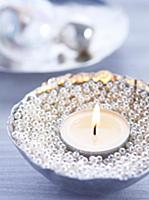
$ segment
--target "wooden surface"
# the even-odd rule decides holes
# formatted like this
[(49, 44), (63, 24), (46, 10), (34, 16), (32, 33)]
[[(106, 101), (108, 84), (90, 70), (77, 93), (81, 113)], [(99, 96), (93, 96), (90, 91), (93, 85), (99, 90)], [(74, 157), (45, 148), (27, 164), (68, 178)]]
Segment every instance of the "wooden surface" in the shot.
[[(87, 197), (66, 192), (62, 190), (57, 186), (53, 184), (33, 169), (21, 156), (10, 141), (7, 135), (6, 126), (6, 122), (12, 105), (18, 102), (24, 95), (26, 93), (34, 88), (49, 77), (53, 75), (45, 74), (39, 75), (35, 74), (25, 75), (2, 73), (0, 73), (0, 200), (72, 200), (86, 200), (90, 199), (94, 200), (98, 199), (103, 200), (145, 200), (149, 199), (149, 176), (145, 178), (136, 184), (126, 189), (116, 193), (108, 195), (105, 197)], [(149, 0), (122, 0), (116, 1), (113, 2), (118, 2), (122, 4), (130, 17), (130, 33), (128, 39), (121, 49), (98, 65), (82, 71), (96, 71), (100, 69), (108, 69), (116, 73), (125, 74), (145, 80), (149, 82)], [(74, 70), (75, 73), (80, 70)]]

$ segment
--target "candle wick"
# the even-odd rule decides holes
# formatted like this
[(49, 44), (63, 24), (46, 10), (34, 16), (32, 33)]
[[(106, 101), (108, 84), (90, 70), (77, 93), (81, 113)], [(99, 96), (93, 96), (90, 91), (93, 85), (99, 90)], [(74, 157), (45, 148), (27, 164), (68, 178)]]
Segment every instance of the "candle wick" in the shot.
[(93, 135), (96, 135), (96, 130), (97, 126), (95, 124), (93, 131)]

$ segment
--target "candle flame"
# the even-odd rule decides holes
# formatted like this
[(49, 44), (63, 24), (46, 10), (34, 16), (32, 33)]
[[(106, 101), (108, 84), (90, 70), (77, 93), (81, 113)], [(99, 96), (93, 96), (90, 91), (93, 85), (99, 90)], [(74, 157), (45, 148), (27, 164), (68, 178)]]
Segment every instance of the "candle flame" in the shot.
[(97, 102), (93, 110), (92, 124), (93, 129), (95, 126), (96, 128), (100, 126), (100, 120), (101, 122), (100, 115), (100, 107), (98, 103)]

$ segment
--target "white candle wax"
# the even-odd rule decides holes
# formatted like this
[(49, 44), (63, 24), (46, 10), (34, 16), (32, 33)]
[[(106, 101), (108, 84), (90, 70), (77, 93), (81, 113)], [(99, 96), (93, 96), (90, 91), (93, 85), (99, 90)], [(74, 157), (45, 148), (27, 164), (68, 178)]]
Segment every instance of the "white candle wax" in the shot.
[(119, 114), (115, 112), (107, 110), (101, 109), (100, 114), (100, 125), (98, 126), (96, 132), (97, 130), (96, 135), (93, 134), (94, 132), (92, 124), (93, 110), (88, 110), (72, 113), (62, 124), (60, 130), (60, 134), (61, 138), (67, 145), (75, 150), (79, 150), (83, 153), (90, 154), (105, 154), (110, 153), (114, 151), (125, 143), (129, 136), (129, 126), (126, 120)]

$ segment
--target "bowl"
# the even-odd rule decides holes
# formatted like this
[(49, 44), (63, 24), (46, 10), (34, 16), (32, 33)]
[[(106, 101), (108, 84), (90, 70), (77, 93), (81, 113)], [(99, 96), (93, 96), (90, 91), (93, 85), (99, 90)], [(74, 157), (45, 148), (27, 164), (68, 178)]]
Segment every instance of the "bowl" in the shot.
[[(38, 171), (45, 176), (45, 177), (61, 187), (74, 192), (87, 194), (91, 195), (96, 194), (105, 194), (123, 189), (133, 184), (141, 179), (148, 174), (149, 168), (149, 136), (148, 127), (149, 113), (148, 109), (149, 97), (149, 86), (145, 83), (139, 80), (133, 79), (129, 77), (123, 77), (107, 71), (102, 71), (95, 73), (83, 73), (74, 75), (70, 74), (55, 78), (50, 79), (39, 87), (28, 94), (16, 105), (12, 109), (8, 122), (8, 132), (11, 140), (26, 160)], [(59, 101), (55, 99), (55, 97), (59, 100), (61, 92), (67, 92), (63, 88), (71, 90), (75, 88), (79, 91), (79, 87), (83, 87), (84, 83), (88, 83), (93, 90), (98, 84), (98, 88), (103, 91), (103, 87), (108, 91), (108, 95), (102, 96), (100, 92), (96, 97), (98, 97), (101, 104), (109, 109), (116, 110), (122, 114), (128, 119), (131, 127), (130, 136), (125, 146), (119, 149), (105, 157), (100, 155), (87, 157), (78, 153), (79, 152), (69, 150), (65, 144), (61, 140), (57, 131), (61, 122), (69, 113), (63, 113), (60, 118), (60, 110), (58, 106), (56, 111), (53, 105), (59, 105)], [(82, 107), (77, 104), (76, 109), (84, 109), (86, 105), (92, 107), (95, 99), (91, 98), (91, 101), (82, 103)], [(116, 101), (112, 95), (117, 95), (119, 95), (120, 103), (116, 108), (113, 103)], [(105, 103), (103, 98), (109, 98), (110, 103)], [(35, 118), (40, 121), (40, 127), (36, 120), (30, 121)], [(67, 105), (63, 106), (66, 112)], [(42, 109), (38, 107), (42, 104)], [(48, 99), (49, 104), (45, 103)], [(125, 94), (128, 98), (124, 98)], [(78, 98), (79, 94), (75, 96)], [(45, 113), (42, 111), (45, 109)], [(48, 114), (50, 111), (51, 115)], [(51, 95), (53, 95), (51, 100)], [(127, 104), (129, 100), (129, 105)]]

